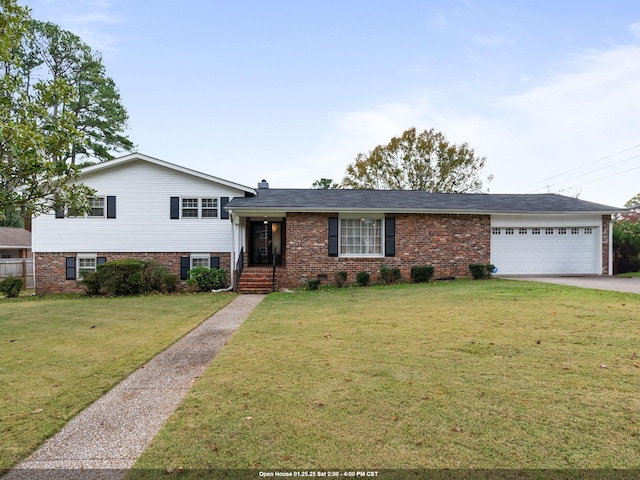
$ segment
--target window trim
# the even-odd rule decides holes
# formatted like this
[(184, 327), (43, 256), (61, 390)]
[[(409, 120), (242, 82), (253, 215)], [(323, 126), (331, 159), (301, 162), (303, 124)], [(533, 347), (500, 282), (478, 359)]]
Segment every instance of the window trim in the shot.
[[(338, 230), (337, 234), (338, 246), (338, 258), (385, 258), (385, 245), (386, 241), (385, 232), (385, 216), (376, 214), (363, 214), (355, 215), (342, 215), (338, 217)], [(374, 242), (373, 248), (378, 247), (379, 251), (377, 254), (370, 251), (366, 253), (350, 253), (344, 251), (343, 239), (345, 238), (343, 231), (344, 226), (343, 222), (348, 221), (357, 221), (375, 221), (378, 226), (373, 228), (378, 230), (377, 235), (369, 238), (379, 238), (378, 242)], [(360, 236), (355, 238), (361, 239), (364, 237)], [(360, 246), (363, 246), (361, 241)]]
[[(83, 270), (86, 274), (86, 272), (94, 272), (97, 270), (98, 260), (97, 254), (93, 253), (78, 253), (76, 257), (77, 258), (76, 263), (76, 280), (81, 280), (83, 275)], [(93, 267), (87, 268), (86, 267), (82, 268), (81, 267), (82, 260), (93, 260)]]
[[(194, 220), (198, 219), (202, 220), (215, 220), (220, 219), (220, 197), (212, 196), (180, 196), (178, 201), (179, 215), (179, 219)], [(185, 210), (193, 211), (197, 215), (191, 216), (184, 216)], [(184, 201), (195, 201), (195, 206), (191, 205), (185, 206)], [(211, 201), (213, 206), (205, 206), (205, 201)], [(204, 215), (205, 211), (214, 213), (214, 215)]]
[[(209, 253), (191, 253), (189, 257), (189, 261), (190, 269), (192, 269), (198, 267), (211, 268), (211, 254)], [(206, 266), (204, 265), (194, 265), (194, 260), (206, 260)]]

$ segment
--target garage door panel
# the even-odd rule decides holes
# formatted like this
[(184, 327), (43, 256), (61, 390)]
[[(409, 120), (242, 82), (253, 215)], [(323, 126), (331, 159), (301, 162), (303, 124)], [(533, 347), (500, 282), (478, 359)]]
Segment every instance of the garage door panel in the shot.
[(529, 228), (492, 228), (491, 247), (491, 261), (498, 269), (498, 273), (509, 274), (592, 274), (597, 273), (598, 261), (598, 247), (596, 229), (591, 227)]

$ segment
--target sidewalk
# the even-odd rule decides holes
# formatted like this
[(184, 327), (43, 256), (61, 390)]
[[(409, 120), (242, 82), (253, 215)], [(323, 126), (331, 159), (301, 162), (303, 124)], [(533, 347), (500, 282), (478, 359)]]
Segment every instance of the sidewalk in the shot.
[(7, 480), (41, 478), (101, 478), (118, 479), (123, 477), (182, 400), (193, 384), (237, 329), (264, 297), (263, 295), (241, 295), (202, 324), (127, 378), (69, 422), (64, 428), (2, 479)]

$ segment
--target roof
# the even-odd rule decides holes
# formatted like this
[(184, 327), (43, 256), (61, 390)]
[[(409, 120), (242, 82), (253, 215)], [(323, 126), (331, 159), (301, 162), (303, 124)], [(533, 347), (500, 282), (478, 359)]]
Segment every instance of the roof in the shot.
[(150, 163), (179, 172), (197, 177), (209, 181), (220, 184), (252, 194), (257, 191), (250, 187), (226, 180), (162, 160), (136, 152), (131, 154), (85, 167), (81, 169), (81, 175), (86, 174), (93, 173), (112, 168), (135, 161), (142, 161)]
[(30, 232), (23, 228), (9, 227), (0, 227), (0, 248), (31, 248), (31, 232)]
[(268, 210), (294, 212), (335, 212), (364, 211), (430, 213), (561, 213), (587, 213), (612, 214), (627, 210), (555, 194), (471, 194), (433, 193), (422, 191), (388, 190), (314, 189), (259, 189), (257, 195), (251, 197), (235, 198), (226, 206), (226, 210), (241, 211)]

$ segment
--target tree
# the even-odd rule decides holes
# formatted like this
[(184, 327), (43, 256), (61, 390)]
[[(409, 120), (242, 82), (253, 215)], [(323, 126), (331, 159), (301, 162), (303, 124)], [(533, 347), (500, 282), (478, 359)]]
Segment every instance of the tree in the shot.
[(625, 207), (630, 208), (640, 205), (640, 193), (638, 193), (627, 202), (625, 203)]
[(411, 190), (424, 190), (432, 192), (447, 192), (451, 193), (480, 192), (483, 186), (479, 174), (485, 163), (485, 158), (476, 156), (474, 150), (465, 143), (461, 145), (450, 144), (442, 133), (432, 129), (417, 133), (415, 128), (411, 128), (398, 137), (393, 137), (387, 145), (376, 147), (367, 154), (358, 154), (356, 161), (348, 166), (342, 184), (344, 188), (367, 189)]
[(28, 9), (18, 6), (15, 0), (0, 0), (0, 29), (2, 33), (0, 44), (0, 175), (0, 220), (5, 218), (5, 212), (19, 212), (23, 216), (29, 216), (67, 205), (81, 211), (88, 211), (88, 198), (95, 192), (80, 184), (73, 184), (69, 182), (78, 179), (78, 171), (75, 165), (65, 160), (74, 145), (82, 145), (84, 136), (76, 127), (76, 115), (69, 109), (59, 107), (77, 101), (78, 91), (63, 78), (45, 79), (26, 78), (23, 74), (20, 55), (21, 45), (28, 33), (30, 19)]
[(131, 151), (135, 146), (124, 133), (127, 127), (128, 115), (121, 101), (120, 95), (114, 81), (107, 74), (100, 54), (95, 52), (76, 35), (52, 23), (32, 20), (28, 24), (30, 34), (24, 37), (19, 53), (21, 62), (20, 70), (25, 80), (26, 94), (31, 95), (34, 78), (49, 79), (54, 82), (62, 78), (75, 89), (76, 95), (69, 98), (58, 98), (59, 102), (53, 107), (59, 111), (68, 111), (76, 115), (75, 126), (83, 135), (82, 140), (72, 144), (64, 159), (74, 163), (82, 158), (95, 158), (101, 161), (113, 159), (112, 151)]
[(317, 180), (312, 184), (311, 188), (314, 189), (337, 189), (341, 188), (340, 184), (334, 182), (333, 179), (327, 178), (322, 178), (318, 180)]

